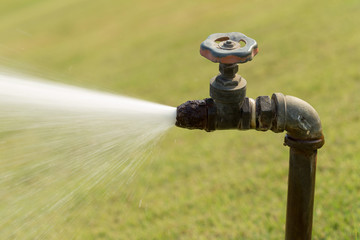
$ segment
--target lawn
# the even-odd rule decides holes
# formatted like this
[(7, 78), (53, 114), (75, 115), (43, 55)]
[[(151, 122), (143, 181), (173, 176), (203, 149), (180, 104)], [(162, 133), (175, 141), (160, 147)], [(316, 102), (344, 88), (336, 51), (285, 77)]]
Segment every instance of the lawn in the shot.
[[(247, 95), (253, 98), (278, 92), (299, 97), (313, 105), (321, 117), (326, 143), (319, 151), (314, 213), (313, 239), (360, 239), (360, 93), (360, 4), (359, 0), (329, 1), (286, 1), (282, 0), (230, 1), (198, 0), (171, 1), (159, 0), (149, 1), (20, 0), (2, 0), (0, 5), (0, 64), (54, 81), (135, 97), (176, 107), (187, 100), (208, 98), (209, 79), (217, 73), (218, 66), (199, 55), (199, 45), (210, 33), (239, 31), (258, 41), (259, 53), (254, 60), (239, 67), (240, 74), (247, 79)], [(283, 239), (284, 235), (288, 165), (288, 148), (282, 145), (284, 134), (249, 131), (221, 131), (210, 133), (180, 129), (174, 127), (164, 135), (132, 182), (124, 186), (111, 186), (108, 197), (86, 196), (91, 199), (85, 206), (67, 214), (75, 218), (47, 235), (44, 239), (109, 239), (140, 240), (197, 239), (201, 240), (224, 239)]]

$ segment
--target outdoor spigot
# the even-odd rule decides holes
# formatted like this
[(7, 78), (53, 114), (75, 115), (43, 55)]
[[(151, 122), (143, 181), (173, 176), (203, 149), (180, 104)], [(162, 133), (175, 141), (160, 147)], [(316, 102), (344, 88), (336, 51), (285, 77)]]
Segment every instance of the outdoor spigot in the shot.
[(256, 41), (238, 32), (230, 33), (218, 33), (210, 35), (201, 45), (199, 54), (214, 62), (219, 63), (219, 74), (210, 80), (210, 98), (188, 101), (177, 107), (176, 126), (189, 129), (203, 129), (207, 131), (230, 129), (246, 130), (253, 129), (260, 131), (270, 130), (276, 133), (287, 131), (284, 144), (290, 147), (288, 194), (285, 240), (311, 240), (316, 164), (317, 150), (323, 146), (324, 140), (320, 118), (315, 109), (308, 103), (298, 98), (280, 93), (275, 93), (271, 96), (260, 96), (255, 99), (246, 97), (246, 80), (237, 74), (238, 68), (238, 63), (244, 63), (251, 60), (259, 52)]

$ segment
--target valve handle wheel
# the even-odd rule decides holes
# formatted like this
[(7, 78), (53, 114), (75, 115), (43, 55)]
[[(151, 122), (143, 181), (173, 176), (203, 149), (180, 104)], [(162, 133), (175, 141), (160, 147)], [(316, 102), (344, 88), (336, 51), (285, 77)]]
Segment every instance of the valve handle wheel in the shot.
[[(243, 34), (238, 32), (232, 32), (228, 33), (219, 33), (211, 34), (205, 41), (201, 43), (200, 50), (200, 54), (204, 57), (216, 63), (229, 64), (245, 63), (252, 60), (254, 56), (258, 53), (258, 49), (257, 42)], [(243, 47), (242, 44), (246, 44)]]

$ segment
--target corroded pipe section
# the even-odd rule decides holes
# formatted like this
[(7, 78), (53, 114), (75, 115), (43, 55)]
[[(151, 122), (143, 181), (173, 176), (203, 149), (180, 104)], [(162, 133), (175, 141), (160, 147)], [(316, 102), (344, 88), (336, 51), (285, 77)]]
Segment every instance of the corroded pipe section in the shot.
[(176, 126), (189, 129), (206, 129), (207, 124), (208, 120), (208, 112), (205, 100), (192, 100), (184, 103), (177, 107)]
[(182, 128), (193, 129), (198, 129), (205, 130), (209, 132), (215, 130), (215, 122), (214, 118), (216, 117), (216, 107), (214, 102), (212, 98), (208, 98), (203, 100), (194, 100), (188, 101), (182, 104), (177, 107), (177, 112), (176, 121), (175, 125)]
[[(320, 139), (323, 143), (323, 138), (321, 122), (318, 114), (312, 106), (306, 102), (298, 98), (291, 96), (286, 96), (280, 93), (274, 93), (271, 98), (267, 96), (261, 96), (254, 100), (246, 97), (242, 103), (225, 104), (217, 101), (210, 98), (201, 100), (188, 101), (177, 108), (177, 117), (176, 126), (191, 129), (203, 129), (207, 131), (226, 129), (237, 129), (241, 130), (254, 129), (261, 131), (271, 130), (274, 132), (280, 132), (287, 131), (288, 137), (299, 140), (313, 140)], [(320, 143), (319, 147), (323, 146)]]
[(255, 116), (255, 101), (250, 98), (245, 98), (243, 104), (235, 103), (230, 104), (216, 103), (211, 97), (203, 100), (195, 100), (186, 102), (177, 107), (176, 126), (189, 129), (199, 129), (209, 131), (229, 129), (241, 129), (239, 130), (255, 129), (256, 125)]

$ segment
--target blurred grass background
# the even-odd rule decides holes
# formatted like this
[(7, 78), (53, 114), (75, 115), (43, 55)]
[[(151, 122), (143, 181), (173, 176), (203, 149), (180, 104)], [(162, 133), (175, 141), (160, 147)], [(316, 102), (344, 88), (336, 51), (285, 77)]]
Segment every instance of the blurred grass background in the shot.
[[(257, 40), (260, 51), (253, 61), (240, 66), (240, 72), (248, 81), (247, 96), (254, 97), (280, 92), (304, 99), (313, 105), (321, 115), (326, 143), (319, 152), (315, 202), (313, 239), (360, 239), (360, 132), (359, 128), (360, 76), (360, 2), (356, 0), (287, 1), (283, 0), (227, 1), (202, 0), (196, 1), (153, 1), (17, 0), (2, 0), (0, 10), (0, 64), (57, 81), (126, 95), (174, 106), (191, 99), (200, 99), (208, 96), (208, 81), (217, 71), (218, 66), (199, 56), (199, 45), (210, 33), (240, 31)], [(282, 146), (283, 134), (229, 131), (209, 133), (172, 128), (161, 141), (148, 162), (140, 169), (136, 178), (126, 189), (113, 188), (111, 198), (99, 199), (80, 211), (73, 209), (78, 220), (64, 227), (63, 234), (48, 235), (54, 239), (68, 239), (70, 235), (80, 239), (281, 239), (284, 235), (288, 164), (288, 149)]]

